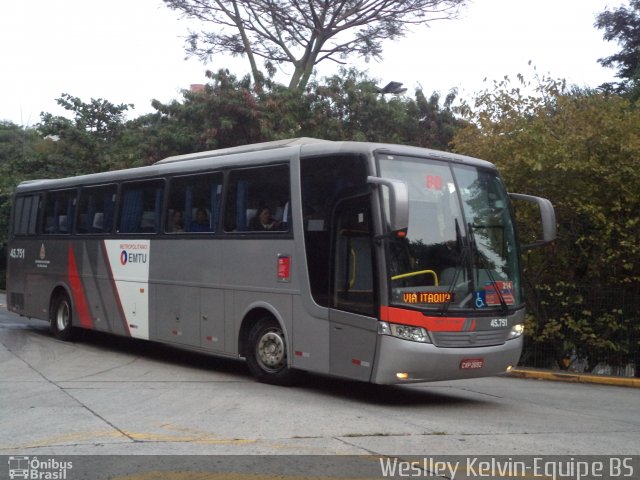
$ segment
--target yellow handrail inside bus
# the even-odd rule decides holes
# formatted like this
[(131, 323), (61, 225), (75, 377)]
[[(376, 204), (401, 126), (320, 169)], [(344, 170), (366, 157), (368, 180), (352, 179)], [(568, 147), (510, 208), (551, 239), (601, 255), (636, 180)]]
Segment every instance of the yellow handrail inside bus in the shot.
[(435, 286), (439, 286), (438, 278), (436, 272), (432, 270), (423, 270), (419, 271), (411, 272), (408, 273), (396, 275), (391, 277), (391, 280), (397, 280), (423, 274), (429, 274), (433, 276), (435, 284)]

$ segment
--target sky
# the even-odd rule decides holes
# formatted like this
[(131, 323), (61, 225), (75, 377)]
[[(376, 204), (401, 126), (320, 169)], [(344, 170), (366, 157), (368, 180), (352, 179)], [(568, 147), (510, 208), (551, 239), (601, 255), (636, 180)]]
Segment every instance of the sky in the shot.
[[(27, 126), (38, 124), (41, 111), (59, 115), (65, 113), (54, 101), (64, 92), (88, 102), (93, 98), (102, 98), (116, 104), (131, 103), (136, 106), (129, 114), (129, 119), (153, 111), (151, 99), (167, 102), (181, 98), (180, 92), (193, 84), (206, 83), (205, 71), (226, 68), (240, 77), (249, 71), (246, 60), (219, 55), (206, 65), (193, 58), (185, 59), (184, 40), (189, 28), (198, 29), (199, 25), (170, 10), (159, 0), (42, 0), (14, 1), (2, 0), (0, 4), (0, 119)], [(619, 51), (617, 44), (602, 40), (602, 32), (593, 27), (596, 15), (607, 8), (611, 9), (628, 3), (622, 0), (473, 0), (462, 11), (459, 19), (433, 22), (427, 27), (414, 27), (411, 34), (401, 39), (384, 42), (383, 60), (379, 62), (352, 59), (349, 65), (365, 71), (382, 86), (392, 80), (403, 82), (410, 95), (418, 86), (428, 94), (435, 91), (445, 94), (455, 87), (466, 99), (507, 75), (513, 78), (519, 73), (530, 79), (536, 73), (565, 79), (572, 84), (594, 87), (615, 79), (615, 70), (602, 68), (596, 60)], [(321, 64), (318, 73), (321, 78), (338, 72), (337, 66), (330, 62)], [(286, 70), (276, 78), (286, 84)]]

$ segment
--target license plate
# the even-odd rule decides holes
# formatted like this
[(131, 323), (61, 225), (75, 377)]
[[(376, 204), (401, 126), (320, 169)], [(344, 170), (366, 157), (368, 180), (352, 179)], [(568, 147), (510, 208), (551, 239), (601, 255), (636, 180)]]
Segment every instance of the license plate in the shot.
[(484, 361), (483, 358), (476, 358), (474, 359), (465, 359), (460, 362), (459, 368), (462, 369), (479, 369), (483, 368)]

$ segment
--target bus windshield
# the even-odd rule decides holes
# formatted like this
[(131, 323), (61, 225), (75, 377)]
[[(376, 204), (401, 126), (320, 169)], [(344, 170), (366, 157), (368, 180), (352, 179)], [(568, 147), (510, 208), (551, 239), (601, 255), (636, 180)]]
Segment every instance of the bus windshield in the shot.
[[(520, 306), (522, 302), (520, 275), (515, 235), (507, 193), (496, 171), (490, 168), (418, 158), (396, 156), (385, 154), (378, 157), (381, 177), (401, 180), (407, 184), (409, 192), (409, 223), (405, 237), (394, 236), (388, 244), (387, 267), (390, 277), (390, 305), (419, 308), (440, 312), (468, 310), (483, 311), (499, 310), (506, 312)], [(388, 198), (385, 198), (385, 209), (388, 215)]]

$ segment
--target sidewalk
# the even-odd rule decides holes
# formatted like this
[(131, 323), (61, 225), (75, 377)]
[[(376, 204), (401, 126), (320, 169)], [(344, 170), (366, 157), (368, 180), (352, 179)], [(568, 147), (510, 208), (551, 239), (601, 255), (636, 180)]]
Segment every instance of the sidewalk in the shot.
[(566, 372), (543, 370), (524, 368), (514, 368), (506, 375), (509, 376), (519, 378), (533, 379), (570, 382), (596, 384), (625, 387), (640, 388), (640, 378), (622, 377), (616, 377), (600, 375), (586, 374)]

